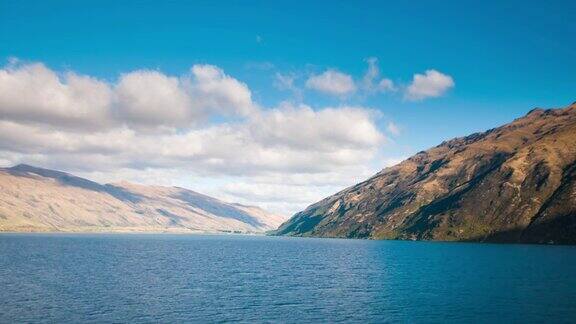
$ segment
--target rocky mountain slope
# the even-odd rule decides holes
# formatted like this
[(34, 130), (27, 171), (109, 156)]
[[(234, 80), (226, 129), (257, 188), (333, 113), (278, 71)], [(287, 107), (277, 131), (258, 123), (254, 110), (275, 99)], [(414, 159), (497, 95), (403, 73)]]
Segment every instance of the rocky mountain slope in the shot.
[(257, 207), (228, 203), (185, 189), (174, 187), (148, 186), (125, 183), (103, 185), (62, 172), (38, 168), (26, 165), (19, 165), (11, 168), (0, 169), (0, 231), (15, 231), (19, 232), (42, 231), (96, 232), (100, 231), (113, 232), (240, 232), (263, 232), (277, 228), (286, 218), (271, 214)]
[(576, 244), (576, 103), (564, 109), (534, 109), (525, 116), (498, 128), (445, 142), (436, 147), (417, 154), (395, 166), (383, 170), (371, 178), (321, 201), (296, 214), (276, 231), (281, 235), (390, 239), (475, 241)]

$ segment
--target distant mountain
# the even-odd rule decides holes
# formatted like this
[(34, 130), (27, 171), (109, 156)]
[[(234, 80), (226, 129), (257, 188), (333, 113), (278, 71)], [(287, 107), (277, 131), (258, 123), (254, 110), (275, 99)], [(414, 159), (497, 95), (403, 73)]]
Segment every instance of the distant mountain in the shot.
[(22, 164), (11, 168), (0, 168), (0, 231), (30, 232), (34, 231), (97, 232), (107, 231), (116, 232), (230, 232), (257, 233), (275, 229), (286, 219), (282, 216), (274, 215), (256, 207), (229, 203), (185, 189), (174, 187), (148, 186), (125, 183), (103, 185), (98, 183), (62, 172), (34, 167)]
[(576, 244), (576, 103), (564, 109), (536, 109), (509, 124), (488, 131), (450, 140), (424, 152), (419, 153), (395, 166), (383, 170), (369, 179), (310, 206), (305, 210), (296, 214), (276, 231), (280, 235), (388, 239), (474, 241)]

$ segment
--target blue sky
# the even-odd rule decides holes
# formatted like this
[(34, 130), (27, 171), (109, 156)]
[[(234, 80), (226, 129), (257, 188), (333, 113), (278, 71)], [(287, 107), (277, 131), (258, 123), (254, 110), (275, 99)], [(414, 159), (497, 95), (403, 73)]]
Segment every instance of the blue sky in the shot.
[[(286, 101), (294, 105), (307, 105), (317, 112), (326, 107), (361, 107), (380, 113), (372, 122), (388, 139), (369, 162), (374, 171), (384, 166), (383, 160), (403, 158), (448, 139), (497, 126), (524, 114), (533, 107), (562, 107), (576, 101), (576, 1), (418, 1), (387, 3), (380, 1), (293, 1), (281, 3), (272, 1), (16, 1), (0, 0), (0, 58), (8, 67), (10, 58), (17, 58), (21, 64), (41, 63), (56, 74), (71, 71), (115, 85), (121, 74), (142, 70), (154, 70), (169, 76), (185, 76), (193, 65), (209, 65), (217, 67), (249, 88), (254, 103), (263, 111), (274, 109)], [(437, 95), (417, 100), (408, 100), (405, 94), (415, 74), (423, 74), (428, 70), (435, 70), (452, 79), (454, 84)], [(351, 78), (358, 90), (346, 95), (334, 95), (306, 86), (308, 80), (327, 71), (336, 71)], [(239, 182), (231, 175), (219, 178), (197, 175), (193, 179), (183, 180), (178, 176), (169, 182), (194, 188), (198, 186), (227, 199), (239, 198), (223, 193), (218, 186)], [(377, 58), (380, 75), (375, 80), (388, 79), (393, 83), (395, 91), (363, 91), (361, 84), (368, 67), (367, 58)], [(4, 162), (28, 161), (77, 171), (73, 165), (49, 163), (49, 153), (29, 151), (5, 153)], [(115, 179), (105, 167), (92, 170), (78, 170), (99, 179)], [(234, 122), (234, 115), (210, 115), (210, 125)], [(291, 76), (295, 90), (291, 91), (279, 85), (278, 76)], [(319, 190), (318, 196), (349, 184), (350, 180)], [(396, 134), (385, 133), (391, 122), (400, 130)], [(264, 203), (258, 200), (244, 197), (246, 202)], [(34, 160), (40, 153), (46, 155), (44, 159)], [(278, 176), (294, 176), (289, 172)]]

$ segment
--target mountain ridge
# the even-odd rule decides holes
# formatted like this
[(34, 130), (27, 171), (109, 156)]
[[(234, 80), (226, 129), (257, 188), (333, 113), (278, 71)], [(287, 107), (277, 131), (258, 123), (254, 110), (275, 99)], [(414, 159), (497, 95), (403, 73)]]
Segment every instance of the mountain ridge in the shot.
[(24, 164), (20, 164), (9, 168), (0, 168), (0, 231), (25, 232), (49, 231), (82, 232), (226, 232), (261, 233), (274, 229), (284, 220), (282, 216), (271, 214), (255, 206), (247, 206), (230, 203), (187, 189), (178, 187), (148, 186), (124, 182), (109, 184), (102, 184), (67, 173)]
[(469, 241), (576, 244), (576, 104), (561, 109), (533, 109), (524, 116), (499, 127), (446, 141), (426, 151), (422, 151), (394, 166), (384, 169), (368, 179), (313, 204), (280, 226), (276, 234), (283, 235), (387, 239)]

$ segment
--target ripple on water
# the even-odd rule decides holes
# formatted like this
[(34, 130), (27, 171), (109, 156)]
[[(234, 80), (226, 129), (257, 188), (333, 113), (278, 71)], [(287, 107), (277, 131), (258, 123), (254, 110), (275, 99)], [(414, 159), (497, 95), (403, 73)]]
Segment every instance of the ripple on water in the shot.
[(228, 321), (333, 322), (379, 322), (392, 321), (409, 322), (516, 321), (531, 322), (576, 320), (576, 248), (563, 246), (508, 245), (374, 241), (241, 236), (128, 235), (23, 234), (1, 234), (0, 243), (0, 322), (205, 322)]

